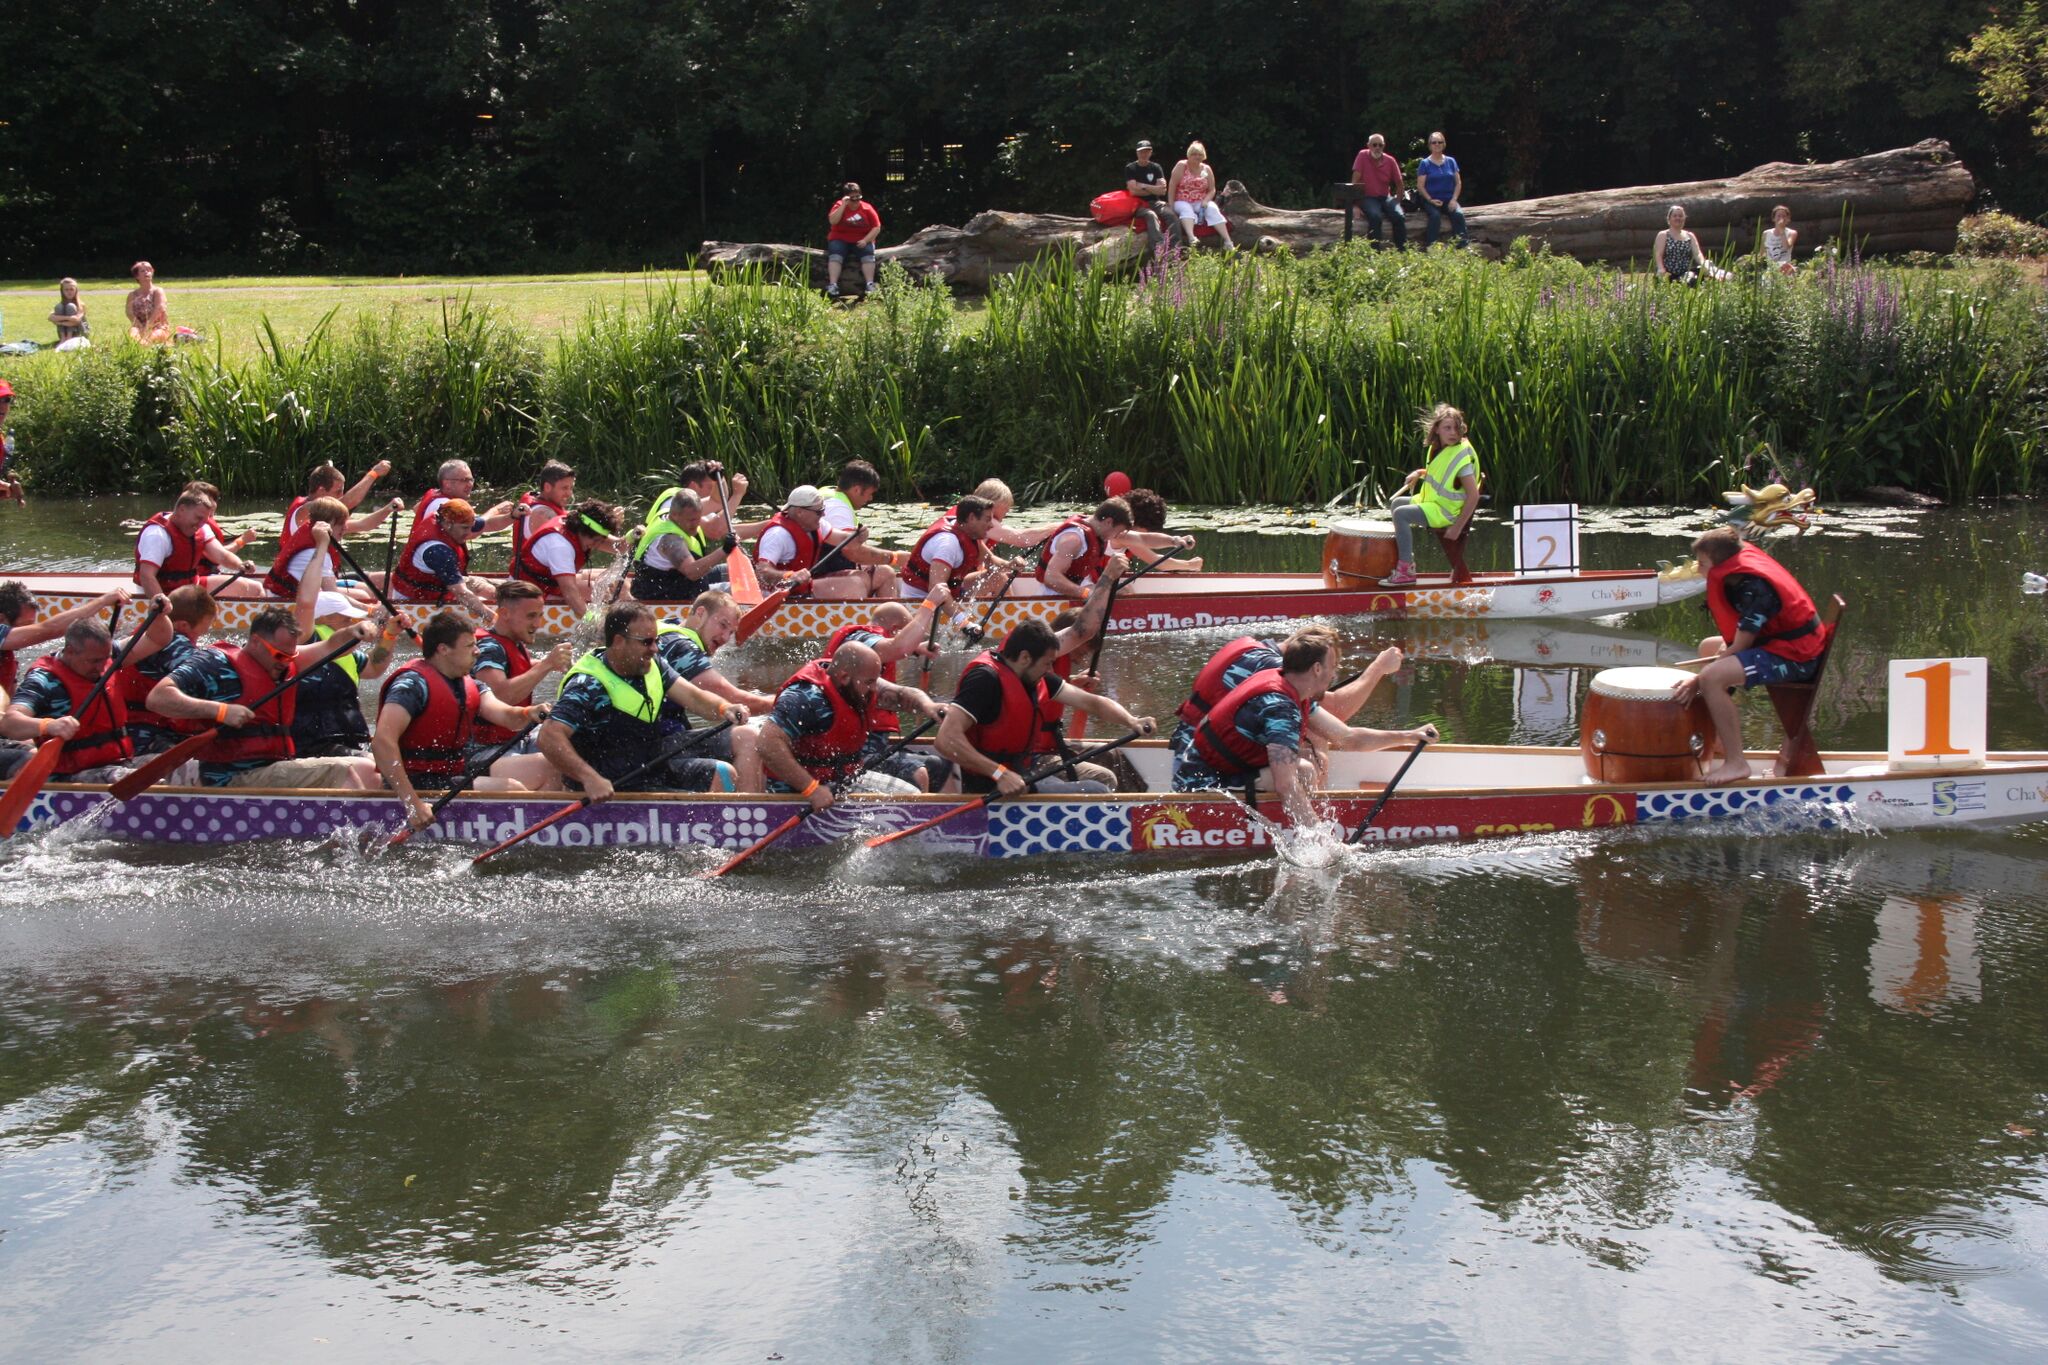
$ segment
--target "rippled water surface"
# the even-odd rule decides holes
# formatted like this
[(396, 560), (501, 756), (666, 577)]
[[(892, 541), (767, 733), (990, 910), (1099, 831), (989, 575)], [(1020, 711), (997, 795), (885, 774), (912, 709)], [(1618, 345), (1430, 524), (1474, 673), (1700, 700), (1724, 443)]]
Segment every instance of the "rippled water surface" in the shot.
[[(1122, 859), (972, 863), (891, 850), (768, 855), (723, 883), (698, 879), (713, 854), (538, 852), (474, 872), (460, 850), (425, 847), (371, 860), (344, 843), (165, 851), (63, 834), (0, 846), (0, 1358), (31, 1360), (884, 1359), (2041, 1359), (2048, 1341), (2048, 832), (1610, 832), (1349, 856), (1328, 867)], [(1811, 586), (1848, 595), (1852, 617), (1819, 711), (1824, 746), (1882, 749), (1885, 657), (1984, 654), (1993, 662), (1993, 745), (2048, 749), (2048, 603), (2019, 593), (2021, 569), (2048, 569), (2048, 515), (2010, 507), (1973, 515), (1869, 516), (1857, 531), (1776, 547)], [(1583, 682), (1595, 666), (1686, 657), (1706, 623), (1693, 604), (1601, 626), (1352, 624), (1352, 653), (1401, 643), (1412, 664), (1366, 711), (1368, 724), (1439, 722), (1460, 742), (1573, 743)], [(122, 562), (119, 504), (0, 510), (0, 563)], [(1109, 685), (1160, 714), (1220, 635), (1109, 644)], [(1309, 568), (1317, 538), (1266, 535), (1204, 545), (1218, 566)], [(1674, 556), (1680, 542), (1648, 522), (1588, 536), (1601, 565)], [(761, 685), (786, 672), (796, 646), (761, 641), (731, 666)]]

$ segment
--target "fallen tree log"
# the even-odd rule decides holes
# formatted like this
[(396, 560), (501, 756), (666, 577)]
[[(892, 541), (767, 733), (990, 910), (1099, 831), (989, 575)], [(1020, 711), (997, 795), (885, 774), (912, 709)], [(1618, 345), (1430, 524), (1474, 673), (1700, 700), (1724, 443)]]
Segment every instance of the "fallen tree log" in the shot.
[[(1928, 140), (1912, 146), (1826, 164), (1771, 163), (1729, 179), (1595, 191), (1467, 207), (1468, 234), (1475, 248), (1497, 258), (1517, 236), (1585, 261), (1645, 262), (1669, 204), (1685, 205), (1688, 225), (1710, 251), (1754, 249), (1774, 204), (1790, 207), (1802, 256), (1844, 237), (1885, 252), (1953, 250), (1958, 225), (1975, 197), (1975, 180), (1943, 141)], [(876, 253), (880, 261), (901, 263), (914, 278), (937, 277), (963, 292), (986, 292), (992, 280), (1057, 250), (1073, 249), (1085, 264), (1110, 266), (1132, 262), (1143, 253), (1143, 237), (1122, 227), (1103, 227), (1087, 217), (987, 211), (960, 227), (934, 225)], [(1261, 204), (1235, 179), (1218, 195), (1239, 246), (1308, 252), (1343, 240), (1343, 213), (1336, 209), (1287, 210)], [(698, 263), (718, 279), (752, 268), (799, 272), (821, 288), (826, 278), (824, 252), (798, 245), (703, 242)], [(1421, 214), (1411, 214), (1410, 237), (1419, 238)]]

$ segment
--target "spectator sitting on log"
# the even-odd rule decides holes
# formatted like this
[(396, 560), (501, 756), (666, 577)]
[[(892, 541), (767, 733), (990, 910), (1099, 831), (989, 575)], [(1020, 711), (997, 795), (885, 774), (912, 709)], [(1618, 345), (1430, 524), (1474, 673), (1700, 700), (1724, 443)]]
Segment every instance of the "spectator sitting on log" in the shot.
[(1772, 208), (1772, 226), (1762, 234), (1764, 251), (1770, 271), (1787, 276), (1796, 273), (1793, 257), (1799, 233), (1791, 227), (1792, 214), (1788, 206), (1780, 204)]
[(1390, 222), (1394, 249), (1405, 250), (1406, 232), (1405, 214), (1400, 202), (1404, 184), (1402, 168), (1398, 159), (1386, 153), (1384, 136), (1376, 132), (1369, 136), (1367, 146), (1356, 155), (1352, 170), (1352, 184), (1360, 189), (1363, 197), (1360, 202), (1367, 220), (1370, 240), (1377, 246), (1381, 239), (1383, 220)]
[(1428, 138), (1429, 152), (1417, 165), (1416, 178), (1424, 199), (1426, 219), (1422, 248), (1427, 251), (1440, 237), (1444, 220), (1449, 219), (1458, 247), (1468, 246), (1466, 222), (1460, 203), (1462, 196), (1462, 174), (1457, 160), (1445, 154), (1446, 138), (1442, 131), (1433, 131)]
[(1168, 195), (1191, 250), (1196, 242), (1196, 229), (1198, 225), (1214, 228), (1226, 251), (1236, 251), (1226, 218), (1216, 201), (1217, 181), (1213, 168), (1208, 164), (1205, 146), (1200, 141), (1190, 142), (1185, 158), (1175, 166), (1169, 181)]
[(1133, 225), (1143, 228), (1146, 234), (1148, 254), (1157, 254), (1163, 238), (1162, 212), (1166, 204), (1166, 170), (1152, 159), (1153, 145), (1149, 140), (1140, 140), (1136, 145), (1135, 160), (1126, 165), (1126, 191), (1140, 202), (1132, 220)]
[(860, 186), (850, 180), (843, 187), (843, 193), (827, 213), (830, 225), (827, 247), (828, 296), (837, 297), (841, 294), (839, 282), (844, 261), (851, 255), (861, 262), (866, 293), (875, 291), (877, 269), (874, 244), (881, 229), (881, 221), (874, 207), (862, 198)]
[(1658, 279), (1694, 286), (1706, 268), (1704, 254), (1696, 236), (1685, 228), (1686, 212), (1681, 205), (1672, 205), (1666, 210), (1667, 227), (1659, 232), (1653, 242), (1652, 257)]

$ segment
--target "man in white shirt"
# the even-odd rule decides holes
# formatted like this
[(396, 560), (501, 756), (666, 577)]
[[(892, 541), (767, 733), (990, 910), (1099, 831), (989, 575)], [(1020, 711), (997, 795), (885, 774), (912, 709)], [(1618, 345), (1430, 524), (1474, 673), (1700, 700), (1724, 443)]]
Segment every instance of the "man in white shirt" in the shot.
[(780, 511), (770, 518), (761, 531), (754, 555), (763, 588), (788, 587), (793, 594), (809, 596), (816, 600), (860, 600), (872, 595), (872, 575), (877, 572), (887, 572), (893, 588), (894, 572), (875, 567), (845, 566), (843, 547), (864, 541), (864, 527), (849, 534), (831, 529), (823, 523), (827, 500), (816, 486), (805, 484), (792, 489)]
[(863, 460), (851, 460), (843, 466), (833, 487), (820, 490), (825, 500), (821, 521), (824, 529), (846, 536), (835, 544), (837, 556), (826, 565), (827, 570), (841, 563), (856, 566), (850, 572), (866, 573), (864, 596), (878, 598), (893, 597), (897, 584), (896, 571), (899, 555), (850, 538), (863, 527), (858, 513), (878, 496), (882, 478), (872, 464)]

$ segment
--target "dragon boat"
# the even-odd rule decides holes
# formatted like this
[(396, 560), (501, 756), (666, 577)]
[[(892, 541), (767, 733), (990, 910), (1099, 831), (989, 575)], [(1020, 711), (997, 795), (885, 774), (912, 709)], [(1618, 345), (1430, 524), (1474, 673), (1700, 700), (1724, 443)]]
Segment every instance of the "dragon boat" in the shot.
[[(1672, 568), (1577, 572), (1569, 575), (1472, 574), (1455, 583), (1452, 575), (1423, 575), (1415, 584), (1395, 587), (1310, 573), (1158, 573), (1136, 580), (1116, 597), (1108, 619), (1111, 633), (1141, 634), (1298, 621), (1305, 618), (1382, 617), (1417, 619), (1573, 619), (1625, 614), (1702, 595), (1705, 584), (1687, 560)], [(878, 600), (823, 601), (792, 596), (763, 621), (759, 634), (772, 637), (823, 638), (843, 625), (868, 620)], [(113, 589), (135, 587), (130, 576), (118, 573), (26, 573), (0, 576), (24, 582), (50, 612), (79, 606)], [(1023, 578), (994, 609), (990, 628), (999, 632), (1029, 619), (1048, 620), (1073, 603)], [(219, 624), (225, 630), (243, 629), (260, 609), (281, 603), (269, 597), (230, 597), (220, 601)], [(567, 635), (576, 623), (574, 613), (558, 603), (547, 606), (542, 631), (553, 636)], [(656, 603), (656, 611), (682, 613), (687, 604)], [(978, 621), (982, 605), (971, 601), (961, 608)]]

